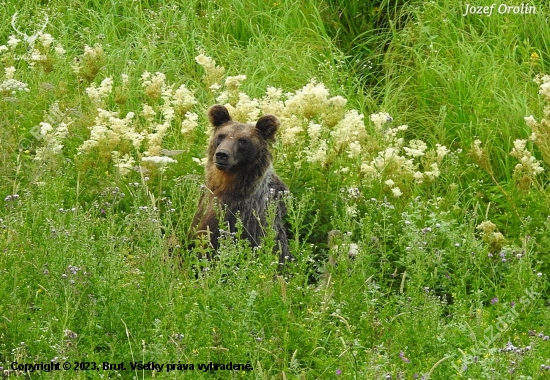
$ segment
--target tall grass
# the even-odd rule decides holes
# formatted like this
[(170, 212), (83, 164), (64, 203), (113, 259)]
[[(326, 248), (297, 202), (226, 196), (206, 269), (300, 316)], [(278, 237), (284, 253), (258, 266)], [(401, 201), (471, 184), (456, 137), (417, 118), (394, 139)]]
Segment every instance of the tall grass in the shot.
[[(16, 67), (14, 78), (28, 85), (29, 92), (3, 93), (0, 102), (0, 366), (5, 376), (64, 378), (333, 378), (505, 378), (545, 379), (550, 371), (548, 249), (550, 242), (548, 168), (536, 139), (526, 147), (546, 170), (523, 183), (514, 172), (518, 160), (510, 155), (516, 139), (528, 139), (532, 132), (523, 117), (543, 118), (545, 105), (532, 78), (548, 71), (548, 4), (536, 2), (537, 14), (521, 15), (464, 16), (465, 2), (375, 2), (360, 4), (337, 1), (226, 2), (172, 1), (113, 2), (69, 1), (6, 3), (0, 9), (0, 46), (15, 32), (10, 19), (32, 36), (47, 12), (50, 21), (45, 30), (67, 51), (62, 55), (48, 52), (48, 64), (37, 62), (34, 68), (8, 51), (0, 54), (2, 82), (5, 68)], [(217, 97), (204, 82), (205, 71), (194, 59), (202, 53), (213, 58), (230, 75), (247, 75), (239, 91), (259, 100), (271, 85), (294, 95), (314, 78), (336, 96), (347, 98), (346, 110), (356, 109), (366, 115), (359, 156), (338, 145), (337, 126), (324, 125), (320, 133), (329, 146), (327, 163), (308, 159), (316, 146), (305, 128), (291, 144), (283, 144), (284, 129), (275, 148), (275, 167), (293, 192), (287, 200), (291, 250), (298, 259), (280, 276), (268, 242), (254, 250), (245, 241), (223, 240), (216, 263), (203, 263), (187, 248), (186, 236), (202, 190), (204, 154), (209, 132), (204, 112)], [(145, 71), (166, 74), (166, 84), (193, 90), (199, 125), (190, 134), (180, 134), (182, 115), (173, 119), (161, 145), (179, 162), (166, 170), (121, 174), (108, 156), (79, 149), (96, 123), (97, 109), (85, 90), (113, 77), (114, 89), (101, 106), (124, 117), (134, 111), (137, 131), (151, 133), (161, 119), (162, 101), (147, 95), (139, 79)], [(432, 181), (414, 182), (409, 171), (389, 166), (373, 179), (361, 168), (391, 146), (367, 116), (382, 110), (394, 117), (385, 127), (410, 126), (399, 134), (407, 148), (412, 140), (422, 140), (429, 148), (415, 162), (420, 172), (427, 172), (437, 143), (450, 148)], [(34, 128), (51, 117), (54, 101), (71, 121), (61, 152), (36, 161), (47, 141)], [(11, 362), (26, 363), (125, 362), (125, 368), (32, 373), (10, 372)], [(105, 52), (92, 76), (74, 73), (75, 57), (83, 61), (84, 47), (100, 43)], [(195, 364), (193, 372), (130, 370), (130, 362)], [(252, 371), (198, 371), (198, 363), (250, 363)], [(159, 112), (152, 124), (139, 114), (146, 102)], [(143, 153), (121, 143), (116, 149), (137, 157)], [(475, 155), (475, 140), (481, 140), (482, 156)], [(121, 74), (130, 76), (128, 88), (123, 87)], [(319, 113), (310, 121), (320, 123), (324, 116)], [(23, 40), (16, 54), (26, 53)]]

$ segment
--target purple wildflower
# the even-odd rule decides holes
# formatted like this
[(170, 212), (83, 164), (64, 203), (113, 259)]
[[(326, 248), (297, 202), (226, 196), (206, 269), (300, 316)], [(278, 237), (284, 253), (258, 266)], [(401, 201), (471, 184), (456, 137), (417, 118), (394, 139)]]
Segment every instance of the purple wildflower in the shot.
[(404, 353), (402, 352), (400, 352), (399, 356), (404, 362), (408, 363), (411, 361), (408, 358), (404, 357)]
[(498, 303), (498, 298), (496, 297), (491, 300), (491, 304), (493, 304), (493, 305), (497, 303)]

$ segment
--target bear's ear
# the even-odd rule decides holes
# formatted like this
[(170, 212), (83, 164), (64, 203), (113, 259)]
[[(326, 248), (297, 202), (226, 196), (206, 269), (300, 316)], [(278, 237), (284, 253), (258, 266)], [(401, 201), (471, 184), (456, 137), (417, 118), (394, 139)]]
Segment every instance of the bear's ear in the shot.
[(227, 109), (225, 106), (217, 104), (209, 108), (208, 112), (208, 116), (210, 121), (213, 126), (217, 128), (232, 120)]
[(268, 114), (263, 116), (258, 120), (256, 124), (256, 128), (264, 138), (266, 140), (270, 141), (274, 141), (274, 136), (280, 125), (279, 119), (276, 116)]

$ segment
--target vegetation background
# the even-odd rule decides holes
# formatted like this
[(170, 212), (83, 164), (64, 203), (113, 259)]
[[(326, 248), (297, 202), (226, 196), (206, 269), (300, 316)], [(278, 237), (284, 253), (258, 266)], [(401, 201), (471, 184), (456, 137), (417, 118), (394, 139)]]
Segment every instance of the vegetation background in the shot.
[[(361, 379), (547, 379), (550, 375), (549, 191), (550, 143), (548, 82), (549, 6), (545, 1), (532, 1), (536, 14), (498, 14), (499, 5), (520, 6), (520, 1), (498, 2), (492, 15), (465, 15), (467, 1), (264, 1), (51, 1), (4, 1), (0, 7), (1, 94), (0, 105), (0, 374), (33, 378), (156, 378)], [(254, 252), (244, 241), (224, 240), (216, 265), (201, 262), (186, 248), (186, 235), (201, 192), (204, 153), (209, 131), (204, 111), (224, 98), (234, 113), (251, 117), (271, 107), (280, 110), (284, 125), (275, 148), (276, 170), (290, 187), (288, 222), (295, 262), (279, 277), (270, 252), (273, 236)], [(11, 363), (67, 362), (126, 363), (125, 369), (37, 372), (12, 371)], [(130, 370), (129, 362), (194, 364), (195, 370), (163, 372)], [(252, 371), (198, 371), (198, 363), (250, 363)], [(493, 1), (479, 0), (475, 6), (490, 6)]]

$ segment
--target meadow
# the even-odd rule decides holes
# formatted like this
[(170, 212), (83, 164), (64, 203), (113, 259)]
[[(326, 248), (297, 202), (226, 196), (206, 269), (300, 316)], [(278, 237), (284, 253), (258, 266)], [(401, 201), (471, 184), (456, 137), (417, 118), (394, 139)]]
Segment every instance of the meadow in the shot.
[[(0, 331), (0, 376), (11, 378), (94, 379), (102, 378), (285, 379), (550, 379), (550, 64), (550, 6), (543, 0), (531, 2), (537, 12), (463, 16), (467, 1), (348, 1), (344, 0), (160, 1), (34, 0), (25, 2), (3, 1), (0, 8)], [(189, 251), (187, 233), (204, 187), (204, 161), (210, 130), (205, 110), (215, 103), (225, 104), (234, 119), (249, 123), (270, 112), (280, 117), (281, 125), (274, 148), (274, 168), (290, 188), (285, 219), (295, 260), (281, 274), (272, 251), (275, 235), (268, 233), (263, 246), (252, 250), (247, 241), (223, 238), (215, 263), (198, 259), (197, 251)], [(478, 0), (477, 6), (492, 6), (488, 0)], [(510, 0), (503, 4), (519, 7), (520, 1)]]

